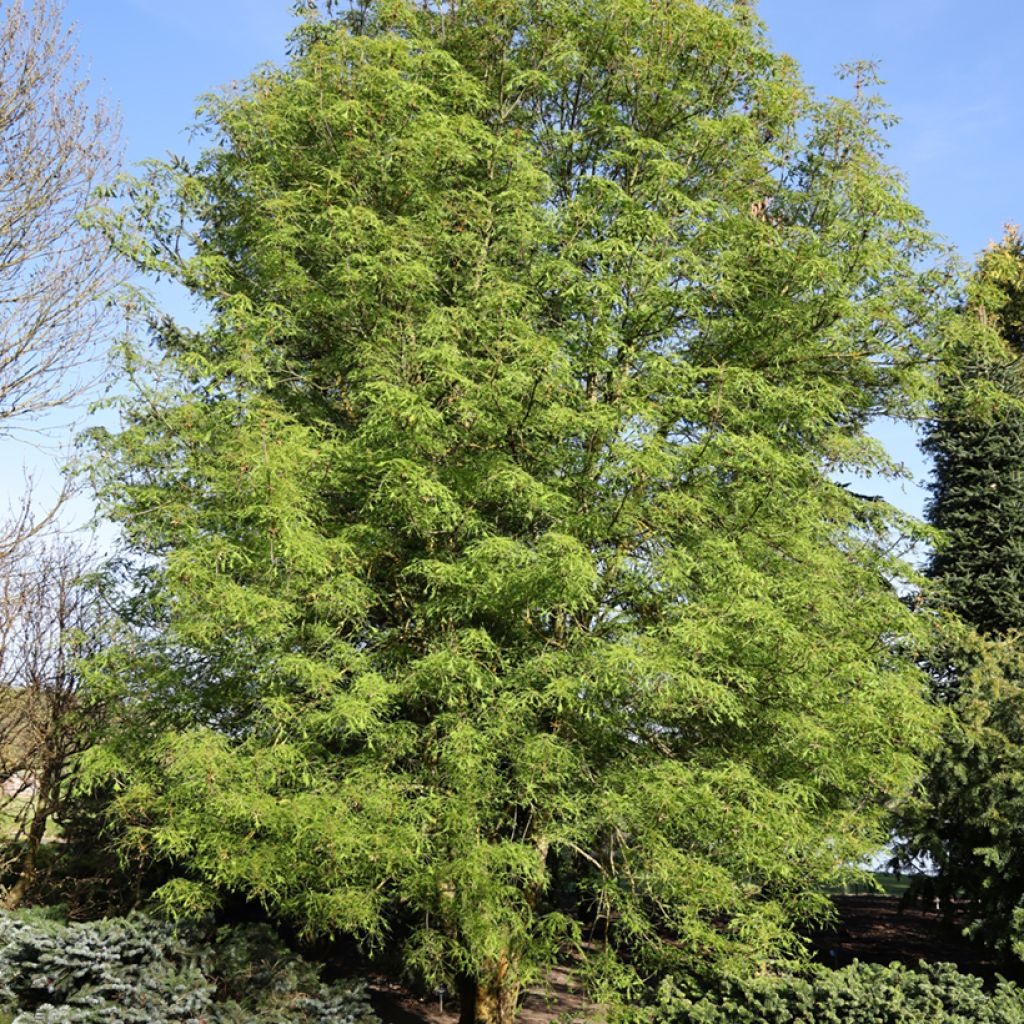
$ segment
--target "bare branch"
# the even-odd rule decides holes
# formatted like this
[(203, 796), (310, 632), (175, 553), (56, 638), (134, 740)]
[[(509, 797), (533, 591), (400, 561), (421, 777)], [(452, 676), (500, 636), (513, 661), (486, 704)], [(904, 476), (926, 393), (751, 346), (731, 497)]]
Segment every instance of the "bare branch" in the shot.
[(94, 563), (90, 552), (66, 537), (46, 543), (23, 544), (16, 558), (9, 558), (0, 577), (0, 810), (3, 814), (5, 841), (18, 868), (18, 879), (3, 900), (8, 905), (16, 905), (32, 880), (38, 853), (49, 821), (62, 806), (73, 761), (89, 740), (79, 694), (79, 678), (75, 663), (97, 641), (101, 613), (98, 600), (81, 582)]
[[(116, 115), (103, 100), (92, 102), (76, 56), (73, 33), (63, 24), (63, 0), (9, 0), (0, 9), (0, 436), (76, 399), (89, 385), (99, 342), (113, 325), (115, 313), (110, 301), (115, 286), (123, 280), (123, 267), (102, 232), (89, 229), (101, 201), (98, 192), (117, 170), (119, 126)], [(31, 514), (29, 494), (0, 528), (0, 570), (20, 543), (26, 542), (52, 519), (55, 509), (41, 517)]]

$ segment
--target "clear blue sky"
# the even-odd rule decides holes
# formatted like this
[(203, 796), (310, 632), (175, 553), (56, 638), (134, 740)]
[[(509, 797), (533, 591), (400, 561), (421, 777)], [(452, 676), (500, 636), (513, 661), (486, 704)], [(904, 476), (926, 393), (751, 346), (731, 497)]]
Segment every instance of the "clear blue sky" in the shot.
[[(904, 122), (892, 132), (892, 162), (906, 173), (911, 197), (924, 208), (936, 230), (970, 258), (1010, 220), (1024, 219), (1024, 115), (1021, 111), (1024, 82), (1020, 40), (1024, 38), (1024, 1), (1000, 0), (761, 0), (760, 11), (775, 47), (795, 56), (808, 81), (824, 93), (837, 88), (832, 72), (837, 64), (860, 59), (879, 60), (887, 99)], [(94, 80), (121, 106), (128, 161), (189, 150), (186, 134), (199, 94), (244, 76), (258, 63), (283, 58), (285, 36), (294, 23), (289, 0), (67, 0), (68, 17), (77, 23), (80, 50)], [(892, 451), (921, 478), (927, 470), (915, 452), (912, 431), (882, 427), (881, 431)], [(884, 493), (914, 513), (921, 511), (921, 493), (912, 487)], [(0, 450), (6, 470), (20, 457), (8, 445)]]
[(91, 70), (91, 76), (121, 106), (129, 162), (187, 149), (185, 130), (192, 121), (198, 96), (246, 75), (259, 64), (284, 59), (286, 36), (295, 23), (290, 0), (65, 0), (68, 19), (77, 24), (80, 51)]

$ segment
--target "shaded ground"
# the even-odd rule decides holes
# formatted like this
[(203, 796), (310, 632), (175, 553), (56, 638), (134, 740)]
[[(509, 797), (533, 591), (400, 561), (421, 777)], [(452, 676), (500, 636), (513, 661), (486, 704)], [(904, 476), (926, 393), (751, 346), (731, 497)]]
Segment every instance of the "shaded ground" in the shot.
[[(551, 973), (546, 987), (535, 987), (527, 992), (516, 1024), (547, 1024), (555, 1019), (603, 1024), (604, 1018), (601, 1007), (593, 1003), (584, 996), (567, 967), (558, 967)], [(455, 1001), (436, 998), (428, 1000), (417, 998), (406, 990), (382, 978), (374, 978), (371, 987), (371, 999), (375, 1010), (385, 1024), (457, 1024), (459, 1015)]]
[[(1011, 971), (997, 962), (989, 952), (969, 942), (961, 933), (963, 922), (945, 920), (941, 913), (923, 905), (901, 907), (900, 895), (887, 894), (834, 895), (840, 919), (834, 928), (811, 937), (816, 957), (824, 964), (840, 968), (855, 960), (886, 964), (896, 961), (915, 967), (920, 960), (955, 963), (962, 970), (991, 980), (997, 972), (1018, 982), (1024, 981), (1024, 970)], [(573, 980), (569, 967), (560, 967), (551, 974), (546, 992), (538, 987), (527, 994), (519, 1019), (520, 1024), (548, 1024), (558, 1018), (563, 1021), (577, 1020), (584, 1024), (604, 1024), (603, 1009), (587, 1000)], [(420, 999), (385, 978), (376, 978), (371, 986), (373, 1005), (384, 1024), (458, 1024), (458, 1011), (454, 1000)]]
[(941, 913), (921, 905), (902, 907), (899, 896), (870, 894), (866, 895), (838, 895), (833, 898), (839, 912), (839, 921), (834, 929), (814, 935), (813, 944), (818, 960), (831, 966), (842, 967), (854, 960), (887, 964), (895, 960), (914, 967), (921, 960), (956, 963), (961, 970), (991, 979), (997, 972), (1017, 980), (1022, 979), (999, 964), (992, 954), (968, 941), (962, 934), (963, 921), (946, 921)]

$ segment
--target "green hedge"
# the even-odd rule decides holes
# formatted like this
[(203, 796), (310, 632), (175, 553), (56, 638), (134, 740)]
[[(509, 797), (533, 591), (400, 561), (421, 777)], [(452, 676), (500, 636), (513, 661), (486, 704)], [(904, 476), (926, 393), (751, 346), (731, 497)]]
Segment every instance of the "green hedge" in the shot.
[(649, 1016), (650, 1024), (1024, 1024), (1024, 990), (1002, 979), (993, 990), (987, 991), (978, 977), (960, 973), (953, 964), (922, 964), (915, 970), (896, 963), (886, 966), (856, 962), (841, 970), (818, 969), (805, 978), (765, 976), (744, 981), (722, 981), (715, 991), (692, 998), (669, 982), (663, 985)]
[(370, 1024), (380, 1024), (370, 1008), (366, 986), (355, 982), (322, 986), (315, 968), (286, 950), (267, 926), (247, 926), (220, 932), (212, 943), (200, 943), (195, 936), (177, 932), (169, 924), (139, 915), (69, 925), (32, 916), (16, 917), (0, 915), (0, 1024)]

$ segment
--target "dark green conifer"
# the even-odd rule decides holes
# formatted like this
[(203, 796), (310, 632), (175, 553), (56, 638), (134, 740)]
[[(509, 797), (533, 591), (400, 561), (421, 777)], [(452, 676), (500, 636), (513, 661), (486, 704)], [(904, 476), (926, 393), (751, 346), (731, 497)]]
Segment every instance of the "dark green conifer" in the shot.
[(901, 829), (908, 837), (907, 854), (927, 857), (938, 869), (938, 877), (919, 881), (919, 886), (940, 895), (948, 907), (966, 915), (967, 932), (1007, 955), (1024, 953), (1024, 659), (1020, 645), (1024, 622), (1024, 300), (1024, 242), (1014, 228), (980, 257), (960, 322), (988, 335), (987, 355), (947, 382), (924, 445), (935, 461), (929, 518), (943, 533), (927, 569), (935, 584), (928, 610), (943, 612), (945, 624), (931, 662), (934, 694), (950, 711), (942, 737), (918, 798), (904, 809)]
[[(935, 462), (928, 513), (929, 521), (943, 532), (944, 539), (932, 557), (927, 574), (940, 583), (943, 604), (969, 622), (980, 634), (1000, 637), (1024, 628), (1024, 410), (1018, 402), (1024, 395), (1024, 244), (1017, 229), (1010, 229), (1000, 244), (989, 249), (979, 261), (968, 315), (981, 317), (996, 329), (1006, 345), (1002, 351), (955, 382), (949, 382), (924, 445)], [(1017, 399), (989, 404), (979, 401), (979, 384)]]

